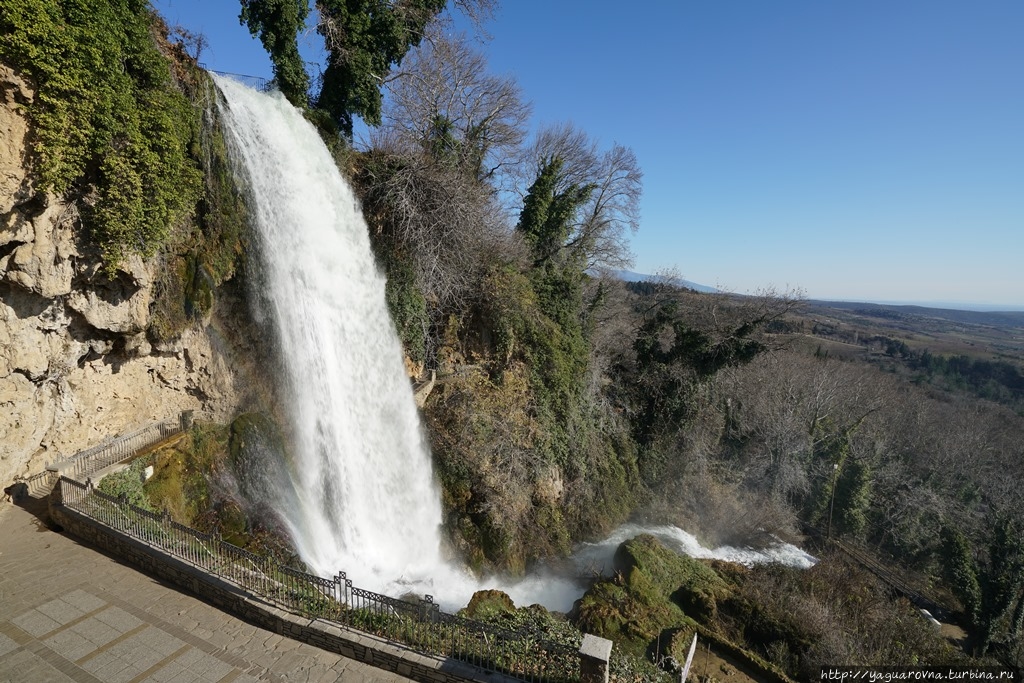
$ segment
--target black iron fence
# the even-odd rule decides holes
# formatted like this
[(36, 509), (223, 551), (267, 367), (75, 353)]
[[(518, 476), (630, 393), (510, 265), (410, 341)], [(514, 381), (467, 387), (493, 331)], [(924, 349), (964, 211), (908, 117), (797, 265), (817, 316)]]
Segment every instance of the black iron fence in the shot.
[(249, 87), (262, 92), (269, 92), (272, 88), (272, 83), (265, 78), (261, 77), (253, 76), (213, 70), (209, 70), (210, 72), (233, 79)]
[(550, 640), (541, 632), (507, 629), (443, 612), (430, 595), (418, 600), (397, 599), (353, 586), (343, 572), (327, 579), (286, 566), (267, 556), (254, 554), (210, 535), (172, 521), (167, 514), (155, 513), (129, 504), (126, 499), (110, 496), (85, 483), (61, 475), (58, 482), (57, 498), (63, 505), (214, 576), (224, 579), (281, 607), (310, 618), (323, 619), (375, 635), (419, 653), (449, 657), (491, 671), (499, 672), (528, 681), (559, 683), (579, 680), (578, 642), (572, 645)]

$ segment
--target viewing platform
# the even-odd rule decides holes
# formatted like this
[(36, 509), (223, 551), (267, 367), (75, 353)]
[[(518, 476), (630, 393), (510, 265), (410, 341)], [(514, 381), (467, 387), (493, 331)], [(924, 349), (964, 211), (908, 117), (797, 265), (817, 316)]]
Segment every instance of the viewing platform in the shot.
[(193, 427), (192, 411), (185, 411), (176, 419), (154, 423), (54, 463), (4, 489), (13, 504), (0, 509), (0, 637), (0, 681), (105, 681), (112, 683), (269, 680), (273, 681), (416, 680), (426, 683), (503, 683), (520, 680), (536, 683), (607, 683), (612, 642), (586, 635), (581, 646), (551, 640), (535, 628), (512, 630), (443, 612), (430, 595), (411, 600), (390, 597), (353, 586), (343, 571), (328, 579), (292, 568), (173, 521), (167, 511), (158, 514), (97, 490), (93, 482), (138, 455), (177, 439)]
[(30, 498), (19, 505), (0, 504), (0, 682), (39, 683), (175, 683), (336, 682), (353, 683), (371, 681), (395, 683), (410, 679), (291, 639), (247, 623), (142, 572), (70, 536), (48, 528), (44, 522), (46, 501)]

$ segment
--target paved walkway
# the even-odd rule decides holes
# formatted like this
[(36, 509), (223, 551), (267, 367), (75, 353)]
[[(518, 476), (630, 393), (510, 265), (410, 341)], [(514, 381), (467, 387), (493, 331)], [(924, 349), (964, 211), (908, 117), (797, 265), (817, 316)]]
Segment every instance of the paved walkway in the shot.
[(0, 683), (250, 683), (257, 681), (318, 683), (375, 681), (395, 683), (409, 679), (283, 637), (230, 616), (201, 601), (128, 566), (70, 536), (49, 530), (40, 518), (46, 507), (32, 500), (24, 507), (0, 502)]

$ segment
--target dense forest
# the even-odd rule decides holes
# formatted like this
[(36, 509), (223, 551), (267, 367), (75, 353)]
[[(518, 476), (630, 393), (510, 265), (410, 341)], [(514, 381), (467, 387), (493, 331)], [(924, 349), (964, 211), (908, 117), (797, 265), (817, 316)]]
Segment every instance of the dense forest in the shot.
[[(628, 237), (640, 227), (641, 168), (629, 146), (596, 140), (570, 123), (534, 129), (528, 100), (512, 77), (492, 75), (477, 42), (453, 32), (444, 0), (317, 0), (314, 13), (305, 0), (241, 0), (240, 17), (272, 56), (277, 86), (318, 128), (362, 200), (396, 329), (420, 378), (436, 378), (422, 412), (443, 494), (446, 531), (456, 552), (478, 571), (526, 572), (534, 563), (566, 556), (577, 541), (598, 539), (628, 519), (679, 524), (711, 544), (759, 544), (772, 537), (812, 544), (822, 561), (810, 570), (738, 567), (679, 558), (644, 537), (622, 546), (616, 575), (596, 581), (570, 618), (583, 629), (613, 638), (623, 649), (658, 658), (695, 631), (778, 678), (806, 678), (826, 664), (1024, 663), (1024, 426), (1020, 358), (968, 356), (912, 347), (896, 333), (857, 339), (871, 357), (828, 352), (836, 329), (812, 320), (798, 291), (738, 296), (692, 292), (667, 275), (627, 284), (613, 274), (629, 263)], [(211, 103), (213, 88), (197, 64), (203, 38), (164, 24), (144, 0), (0, 0), (0, 60), (30, 76), (39, 93), (31, 109), (39, 176), (52, 191), (80, 197), (86, 236), (112, 273), (129, 253), (164, 263), (152, 338), (172, 337), (208, 311), (223, 288), (246, 276), (245, 208), (233, 189)], [(192, 483), (176, 483), (175, 496), (204, 500), (175, 508), (184, 521), (253, 535), (259, 545), (287, 554), (254, 520), (247, 521), (203, 480), (219, 448), (234, 465), (246, 461), (234, 438), (248, 427), (277, 433), (263, 416), (197, 437)], [(872, 574), (825, 541), (839, 539), (896, 568), (915, 588), (946, 607), (968, 635), (956, 648)], [(297, 36), (312, 19), (326, 46), (322, 73), (313, 80), (298, 54)], [(483, 23), (493, 8), (487, 0), (462, 0), (450, 8)], [(355, 116), (373, 128), (368, 143), (357, 149), (350, 140)]]

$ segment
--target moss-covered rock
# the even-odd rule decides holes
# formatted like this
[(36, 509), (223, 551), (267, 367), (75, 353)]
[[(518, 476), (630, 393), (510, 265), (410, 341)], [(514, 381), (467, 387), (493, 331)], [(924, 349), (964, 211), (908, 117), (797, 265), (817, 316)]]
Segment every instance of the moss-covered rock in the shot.
[[(288, 539), (286, 531), (278, 522), (275, 515), (267, 513), (265, 500), (256, 504), (242, 495), (243, 481), (251, 491), (259, 489), (267, 473), (266, 455), (280, 449), (281, 437), (276, 425), (264, 416), (250, 412), (239, 417), (230, 426), (198, 422), (185, 438), (146, 455), (110, 482), (118, 487), (115, 494), (125, 491), (131, 496), (132, 487), (140, 488), (145, 495), (140, 506), (156, 510), (166, 510), (172, 520), (207, 533), (217, 533), (225, 541), (255, 553), (269, 555), (281, 562), (301, 569), (305, 569)], [(151, 463), (154, 467), (154, 475), (141, 485), (141, 468)]]
[(277, 425), (268, 417), (260, 413), (243, 413), (230, 424), (228, 443), (229, 466), (238, 484), (241, 495), (251, 503), (271, 498), (273, 482), (286, 480), (285, 464), (286, 450), (283, 437)]
[(226, 451), (227, 432), (224, 427), (206, 424), (197, 424), (186, 438), (169, 447), (157, 450), (151, 456), (155, 474), (145, 482), (143, 487), (150, 502), (154, 508), (168, 511), (173, 519), (184, 524), (193, 525), (211, 507), (210, 478), (222, 460)]
[[(216, 107), (206, 106), (202, 115), (202, 123), (194, 153), (200, 159), (205, 181), (202, 194), (196, 206), (195, 219), (177, 225), (159, 254), (164, 263), (156, 283), (150, 333), (154, 340), (169, 339), (179, 334), (187, 325), (208, 315), (213, 308), (217, 288), (244, 269), (246, 245), (249, 239), (248, 210), (235, 178), (228, 155), (225, 132)], [(196, 105), (211, 102), (216, 95), (215, 87), (207, 74), (185, 63), (187, 91)]]
[(246, 547), (248, 540), (248, 520), (242, 507), (235, 500), (224, 500), (213, 508), (218, 524), (218, 530), (223, 540), (240, 547)]
[(677, 605), (688, 615), (699, 621), (709, 621), (717, 615), (717, 602), (731, 594), (731, 589), (724, 579), (703, 561), (678, 554), (666, 548), (652, 536), (641, 535), (624, 543), (617, 549), (614, 561), (616, 570), (628, 579), (626, 584), (649, 600), (667, 598)]
[[(576, 623), (580, 630), (612, 640), (621, 650), (636, 656), (644, 656), (650, 645), (662, 631), (670, 628), (684, 626), (690, 622), (680, 608), (666, 599), (660, 599), (643, 588), (638, 592), (622, 584), (621, 580), (598, 581), (582, 598), (577, 608)], [(643, 579), (638, 575), (639, 583), (643, 583)]]
[(613, 640), (626, 650), (638, 654), (647, 653), (666, 631), (681, 628), (693, 628), (697, 622), (712, 622), (717, 615), (717, 603), (731, 594), (731, 588), (715, 571), (699, 560), (680, 555), (666, 548), (652, 536), (641, 535), (620, 545), (614, 558), (615, 578), (596, 583), (584, 596), (577, 610), (577, 622), (581, 629)]
[(483, 621), (492, 621), (504, 615), (513, 614), (516, 608), (511, 598), (503, 591), (491, 589), (475, 592), (466, 608), (460, 611), (460, 615), (472, 619)]

